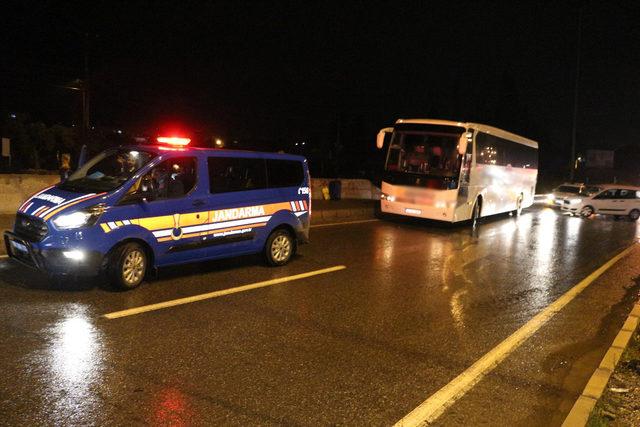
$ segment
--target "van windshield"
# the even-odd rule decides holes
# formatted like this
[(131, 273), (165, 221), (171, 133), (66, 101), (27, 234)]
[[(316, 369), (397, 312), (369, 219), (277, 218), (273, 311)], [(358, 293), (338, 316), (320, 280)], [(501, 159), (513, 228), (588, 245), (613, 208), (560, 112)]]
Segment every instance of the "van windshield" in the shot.
[(154, 153), (132, 149), (117, 149), (102, 152), (90, 160), (68, 178), (65, 182), (62, 183), (57, 187), (63, 190), (77, 192), (109, 192), (114, 190), (131, 178), (136, 172), (156, 156)]

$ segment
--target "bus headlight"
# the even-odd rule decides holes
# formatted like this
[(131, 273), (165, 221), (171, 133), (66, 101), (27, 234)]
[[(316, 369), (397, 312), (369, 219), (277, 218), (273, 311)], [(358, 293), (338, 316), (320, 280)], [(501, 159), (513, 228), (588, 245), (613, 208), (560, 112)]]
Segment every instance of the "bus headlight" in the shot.
[(56, 228), (63, 230), (75, 229), (95, 224), (101, 214), (104, 210), (104, 208), (100, 206), (93, 206), (83, 210), (76, 211), (71, 213), (58, 216), (52, 221)]

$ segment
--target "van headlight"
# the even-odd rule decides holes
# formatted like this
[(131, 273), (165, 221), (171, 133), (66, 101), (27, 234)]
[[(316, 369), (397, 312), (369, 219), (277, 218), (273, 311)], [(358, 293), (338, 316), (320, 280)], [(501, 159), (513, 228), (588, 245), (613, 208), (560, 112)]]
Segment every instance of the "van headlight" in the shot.
[(390, 202), (394, 202), (396, 198), (395, 197), (395, 196), (382, 193), (381, 196), (381, 200), (386, 200)]
[(52, 221), (56, 228), (63, 230), (74, 229), (94, 225), (104, 210), (104, 206), (96, 205), (83, 210), (74, 211), (68, 214), (59, 215)]

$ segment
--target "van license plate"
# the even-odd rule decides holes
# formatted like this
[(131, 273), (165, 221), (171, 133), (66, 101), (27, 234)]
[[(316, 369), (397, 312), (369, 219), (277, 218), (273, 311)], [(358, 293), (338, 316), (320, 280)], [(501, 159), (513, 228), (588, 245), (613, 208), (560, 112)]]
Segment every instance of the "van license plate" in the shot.
[(422, 211), (418, 209), (407, 208), (406, 207), (405, 212), (409, 214), (418, 215), (422, 213)]
[(19, 252), (25, 253), (28, 253), (28, 248), (23, 244), (19, 242), (12, 240), (10, 241), (12, 248)]

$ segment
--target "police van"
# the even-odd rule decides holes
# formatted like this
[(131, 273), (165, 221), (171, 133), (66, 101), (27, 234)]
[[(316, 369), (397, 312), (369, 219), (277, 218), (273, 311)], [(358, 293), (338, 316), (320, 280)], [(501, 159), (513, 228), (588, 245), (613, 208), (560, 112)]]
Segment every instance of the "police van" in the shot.
[(159, 137), (157, 145), (125, 146), (105, 151), (88, 161), (65, 181), (34, 194), (19, 207), (13, 232), (5, 232), (5, 242), (9, 257), (54, 276), (106, 274), (112, 285), (127, 289), (135, 288), (142, 282), (147, 272), (158, 267), (262, 252), (269, 265), (278, 266), (287, 263), (296, 252), (298, 245), (308, 241), (311, 206), (310, 181), (307, 162), (304, 156), (188, 147), (189, 138)]

